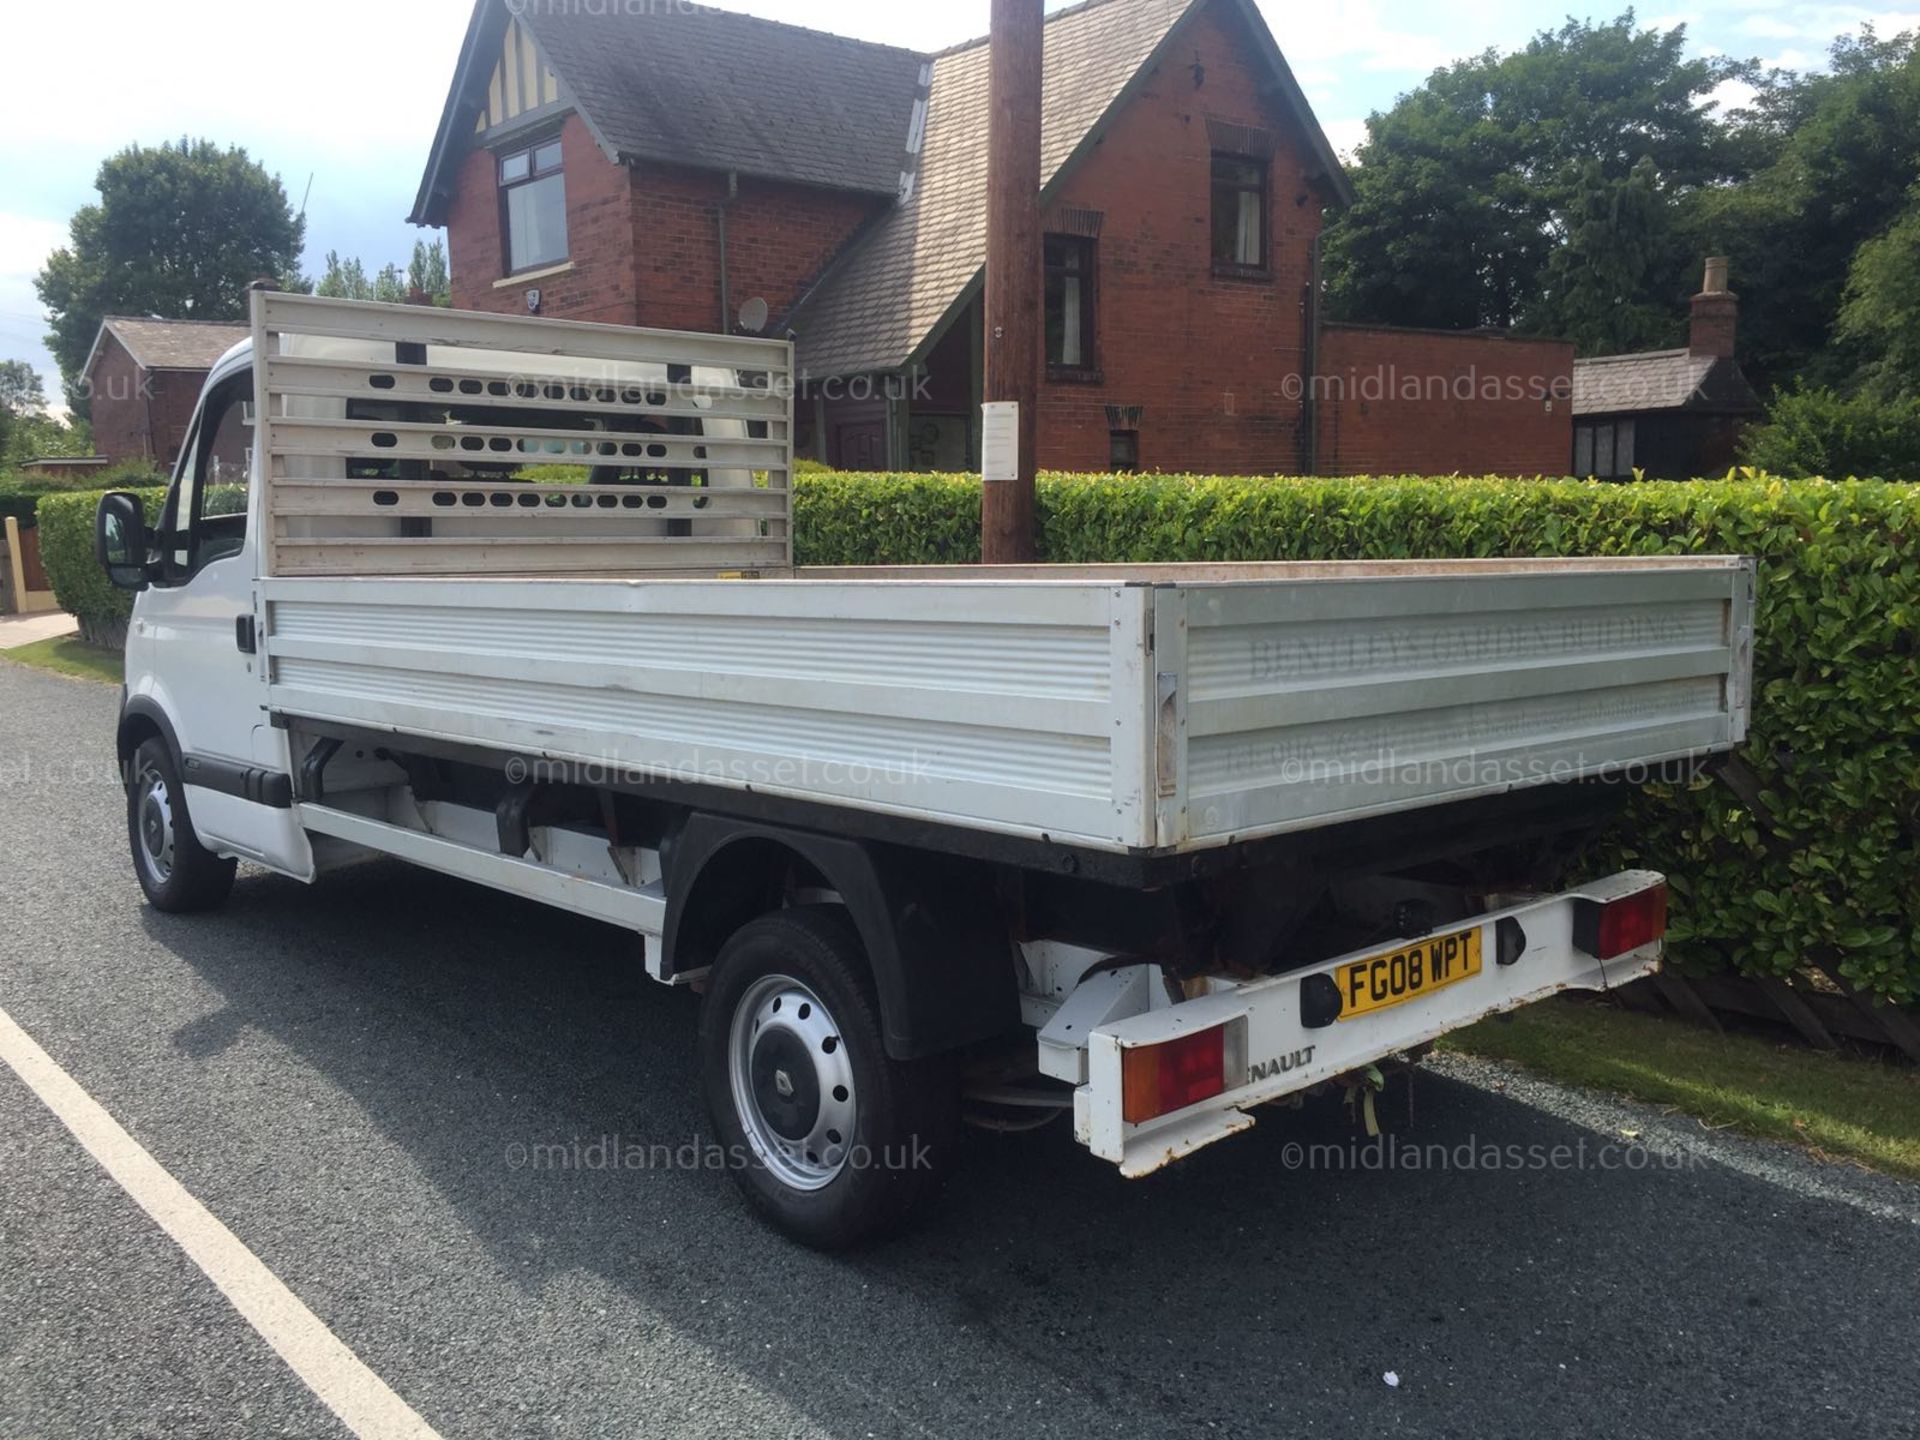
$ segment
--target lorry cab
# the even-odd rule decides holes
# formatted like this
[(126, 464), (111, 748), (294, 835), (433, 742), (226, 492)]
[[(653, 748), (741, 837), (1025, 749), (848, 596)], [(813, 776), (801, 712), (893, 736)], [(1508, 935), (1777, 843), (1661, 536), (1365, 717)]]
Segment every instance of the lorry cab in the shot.
[[(142, 742), (159, 737), (180, 780), (180, 803), (168, 804), (161, 767), (149, 765), (144, 784), (151, 859), (142, 883), (154, 881), (184, 811), (198, 844), (215, 857), (243, 858), (306, 881), (316, 874), (315, 848), (294, 810), (293, 755), (287, 730), (271, 720), (262, 585), (268, 544), (391, 543), (425, 532), (442, 541), (489, 540), (503, 496), (462, 492), (460, 505), (426, 519), (321, 503), (316, 514), (267, 504), (256, 409), (266, 402), (281, 423), (472, 426), (501, 420), (500, 397), (522, 407), (507, 418), (599, 435), (684, 432), (724, 442), (748, 436), (748, 424), (734, 418), (592, 414), (577, 406), (579, 362), (563, 353), (517, 355), (511, 378), (499, 375), (495, 354), (466, 346), (353, 335), (266, 335), (231, 347), (210, 372), (164, 501), (150, 526), (131, 495), (103, 508), (96, 548), (113, 581), (135, 592), (126, 645), (126, 697), (118, 736), (122, 767), (132, 767)], [(358, 480), (510, 482), (520, 508), (536, 502), (522, 480), (530, 464), (569, 474), (571, 508), (540, 514), (541, 534), (551, 539), (678, 538), (692, 525), (641, 506), (602, 490), (639, 480), (683, 486), (752, 488), (755, 474), (738, 466), (669, 467), (653, 463), (660, 443), (555, 440), (550, 437), (506, 456), (458, 447), (427, 460), (284, 452), (274, 458), (282, 480), (319, 487)], [(733, 383), (734, 370), (642, 360), (603, 360), (595, 380), (635, 399), (679, 382), (712, 391)], [(255, 359), (264, 343), (278, 372), (301, 383), (267, 401)], [(748, 521), (702, 520), (703, 534), (744, 535)], [(688, 409), (711, 407), (697, 394)]]
[[(255, 390), (251, 341), (229, 349), (210, 372), (166, 496), (152, 527), (126, 638), (126, 694), (118, 742), (123, 764), (131, 764), (145, 740), (161, 739), (175, 768), (195, 840), (214, 856), (244, 858), (301, 878), (312, 878), (312, 849), (291, 808), (290, 760), (286, 734), (269, 723), (265, 677), (258, 649), (258, 514), (251, 502)], [(177, 805), (168, 800), (165, 767), (150, 763), (137, 783), (150, 853), (142, 880), (164, 882), (183, 860)]]

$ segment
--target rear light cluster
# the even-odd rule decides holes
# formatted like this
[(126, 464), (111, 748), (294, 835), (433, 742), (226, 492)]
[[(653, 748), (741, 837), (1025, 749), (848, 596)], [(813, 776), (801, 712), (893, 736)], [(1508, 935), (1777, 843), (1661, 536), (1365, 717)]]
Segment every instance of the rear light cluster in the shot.
[(1665, 882), (1606, 902), (1576, 900), (1574, 915), (1574, 944), (1584, 952), (1603, 962), (1662, 939), (1667, 929), (1668, 890)]
[(1122, 1049), (1122, 1113), (1127, 1124), (1139, 1124), (1221, 1094), (1229, 1087), (1229, 1068), (1245, 1070), (1244, 1022), (1231, 1021), (1153, 1045)]

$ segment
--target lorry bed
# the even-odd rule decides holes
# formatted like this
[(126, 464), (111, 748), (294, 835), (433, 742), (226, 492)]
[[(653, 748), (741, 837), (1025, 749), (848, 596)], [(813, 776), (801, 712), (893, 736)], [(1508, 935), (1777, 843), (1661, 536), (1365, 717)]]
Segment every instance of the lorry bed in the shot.
[(1729, 749), (1746, 731), (1754, 575), (1746, 560), (1709, 556), (1247, 564), (796, 569), (792, 564), (793, 363), (788, 343), (267, 295), (255, 305), (257, 447), (265, 503), (250, 510), (268, 708), (279, 723), (394, 733), (653, 780), (674, 780), (1108, 852), (1178, 854), (1535, 785), (1609, 775)]
[(1107, 851), (1188, 851), (1539, 784), (1612, 774), (1729, 749), (1746, 731), (1752, 569), (1734, 557), (1663, 557), (1598, 561), (1492, 561), (1209, 567), (1026, 567), (1014, 573), (827, 570), (753, 579), (307, 578), (263, 580), (271, 709), (279, 716), (391, 731), (619, 772), (868, 810)]

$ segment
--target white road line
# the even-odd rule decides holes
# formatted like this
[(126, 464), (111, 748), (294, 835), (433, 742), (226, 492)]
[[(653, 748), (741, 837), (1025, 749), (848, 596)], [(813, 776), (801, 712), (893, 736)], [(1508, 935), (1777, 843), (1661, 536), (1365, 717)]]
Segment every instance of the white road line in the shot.
[(351, 1351), (302, 1301), (97, 1103), (1, 1008), (0, 1056), (125, 1191), (175, 1241), (320, 1400), (362, 1440), (438, 1440), (437, 1432)]

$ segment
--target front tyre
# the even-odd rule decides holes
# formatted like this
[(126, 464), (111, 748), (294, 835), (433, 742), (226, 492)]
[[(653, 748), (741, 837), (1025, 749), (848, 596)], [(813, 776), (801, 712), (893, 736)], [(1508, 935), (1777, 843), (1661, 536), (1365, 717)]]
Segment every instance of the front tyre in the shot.
[(200, 844), (192, 827), (178, 771), (165, 741), (151, 737), (136, 749), (129, 766), (127, 794), (128, 831), (135, 873), (149, 902), (162, 912), (183, 913), (213, 908), (225, 900), (234, 883), (237, 861), (215, 855)]
[(833, 907), (804, 907), (769, 914), (747, 924), (726, 943), (713, 967), (700, 1025), (699, 1058), (706, 1103), (736, 1179), (761, 1213), (786, 1235), (816, 1248), (839, 1249), (898, 1227), (941, 1180), (957, 1121), (957, 1077), (945, 1060), (897, 1062), (886, 1055), (864, 952), (843, 911)]

